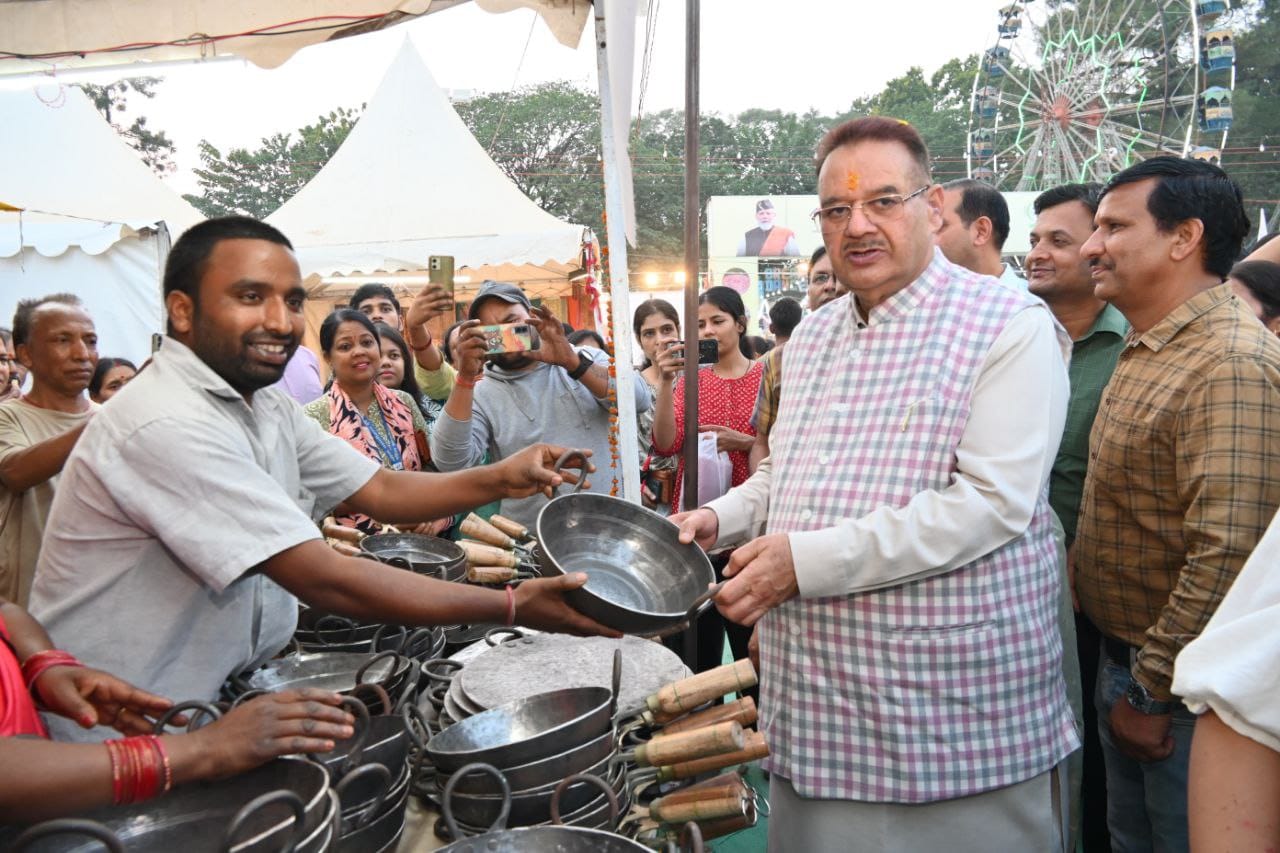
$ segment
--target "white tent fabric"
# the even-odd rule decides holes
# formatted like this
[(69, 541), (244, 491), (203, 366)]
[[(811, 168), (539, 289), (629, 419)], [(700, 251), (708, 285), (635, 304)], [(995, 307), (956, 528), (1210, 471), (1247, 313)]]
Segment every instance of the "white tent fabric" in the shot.
[(498, 168), (468, 130), (437, 85), (411, 42), (407, 38), (360, 120), (334, 156), (306, 186), (267, 219), (294, 241), (305, 277), (424, 269), (430, 254), (454, 255), (458, 268), (571, 262), (579, 254), (584, 227), (562, 222), (533, 204)]
[(18, 300), (59, 292), (70, 292), (80, 297), (94, 321), (99, 340), (100, 356), (125, 357), (138, 366), (149, 356), (151, 333), (163, 331), (163, 312), (160, 277), (169, 242), (162, 225), (161, 230), (127, 231), (124, 236), (115, 238), (109, 250), (94, 254), (76, 249), (49, 256), (33, 251), (0, 259), (0, 324), (10, 326)]
[[(203, 217), (198, 211), (161, 181), (117, 135), (78, 88), (52, 85), (27, 90), (0, 92), (0, 165), (0, 202), (31, 212), (120, 224), (136, 230), (164, 220), (174, 238)], [(6, 229), (17, 226), (17, 213), (4, 213), (2, 221)], [(57, 253), (57, 247), (44, 242), (42, 253)], [(71, 237), (76, 233), (74, 228), (61, 232)], [(12, 238), (0, 244), (13, 247)]]
[(0, 202), (17, 209), (0, 212), (0, 324), (9, 325), (17, 301), (56, 292), (70, 292), (82, 297), (98, 328), (101, 354), (128, 357), (140, 363), (149, 353), (150, 335), (162, 329), (161, 271), (171, 238), (203, 217), (154, 175), (115, 133), (78, 89), (49, 86), (36, 90), (0, 92), (0, 171)]

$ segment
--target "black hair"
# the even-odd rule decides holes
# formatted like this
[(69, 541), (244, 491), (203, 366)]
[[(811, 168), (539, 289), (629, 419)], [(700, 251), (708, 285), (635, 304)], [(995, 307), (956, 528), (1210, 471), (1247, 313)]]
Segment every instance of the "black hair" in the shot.
[(828, 253), (825, 246), (821, 245), (812, 253), (809, 264), (811, 268)]
[(1093, 216), (1097, 212), (1102, 185), (1095, 182), (1086, 183), (1070, 183), (1056, 186), (1045, 191), (1036, 197), (1033, 203), (1034, 214), (1038, 215), (1045, 210), (1070, 202), (1079, 202), (1085, 206)]
[(351, 308), (338, 308), (333, 311), (325, 318), (320, 327), (319, 338), (322, 351), (327, 355), (331, 353), (339, 326), (345, 322), (356, 322), (363, 326), (380, 344), (380, 334), (371, 319), (362, 312)]
[(1263, 307), (1264, 322), (1268, 322), (1280, 316), (1280, 264), (1258, 260), (1237, 263), (1230, 271), (1230, 277), (1240, 281)]
[(400, 303), (389, 286), (379, 283), (368, 283), (359, 287), (349, 300), (349, 308), (358, 310), (361, 303), (372, 298), (387, 298), (393, 305), (398, 316), (402, 314)]
[(710, 304), (734, 318), (742, 327), (739, 332), (739, 348), (743, 355), (749, 359), (753, 358), (751, 347), (747, 339), (746, 331), (749, 325), (746, 309), (741, 296), (732, 288), (721, 285), (708, 288), (699, 297), (699, 304)]
[(24, 345), (29, 341), (32, 325), (32, 317), (37, 309), (47, 304), (59, 304), (74, 307), (81, 307), (82, 303), (78, 296), (68, 293), (54, 293), (42, 297), (22, 300), (17, 303), (13, 320), (12, 341), (14, 346)]
[(263, 240), (293, 249), (291, 242), (279, 230), (268, 224), (250, 217), (229, 216), (205, 220), (191, 227), (173, 244), (167, 257), (163, 281), (163, 292), (165, 296), (173, 292), (182, 292), (194, 300), (198, 298), (199, 287), (208, 259), (219, 242), (231, 239)]
[(986, 216), (992, 224), (993, 239), (997, 251), (1002, 251), (1010, 230), (1010, 214), (1007, 202), (999, 191), (987, 184), (973, 179), (963, 178), (950, 181), (942, 185), (945, 190), (961, 191), (961, 197), (957, 212), (965, 228), (969, 228), (977, 218)]
[(579, 346), (587, 345), (592, 346), (603, 351), (607, 351), (607, 347), (604, 340), (600, 334), (593, 330), (585, 329), (581, 329), (571, 333), (566, 337), (569, 343)]
[(573, 326), (567, 322), (561, 322), (563, 332), (565, 335), (567, 337), (575, 333), (575, 330)]
[(398, 389), (409, 394), (413, 401), (415, 406), (419, 406), (423, 395), (415, 376), (413, 354), (402, 335), (394, 328), (384, 323), (377, 323), (375, 329), (378, 337), (383, 340), (389, 340), (401, 351), (402, 361), (404, 365), (403, 378)]
[(1112, 177), (1100, 193), (1103, 198), (1116, 187), (1153, 178), (1156, 182), (1147, 199), (1146, 208), (1155, 220), (1158, 230), (1164, 233), (1172, 232), (1180, 223), (1193, 219), (1199, 219), (1203, 226), (1203, 268), (1221, 278), (1226, 278), (1250, 228), (1240, 189), (1221, 168), (1202, 161), (1171, 156), (1157, 156), (1131, 166)]
[(447, 328), (439, 345), (442, 354), (445, 361), (452, 365), (452, 351), (450, 342), (450, 338), (454, 330), (463, 325), (467, 321), (457, 321)]
[(96, 399), (100, 393), (107, 374), (116, 367), (125, 366), (137, 373), (137, 368), (130, 360), (117, 357), (103, 357), (98, 360), (88, 387), (90, 397)]
[[(640, 341), (642, 328), (649, 317), (655, 314), (661, 314), (675, 324), (679, 331), (680, 321), (679, 314), (673, 305), (665, 300), (657, 298), (651, 298), (643, 301), (637, 306), (633, 316), (633, 332), (638, 342)], [(651, 366), (651, 361), (646, 357), (638, 369), (645, 370)]]
[(918, 177), (925, 182), (931, 182), (930, 159), (927, 146), (919, 132), (906, 121), (882, 116), (863, 116), (843, 123), (829, 130), (820, 140), (816, 155), (816, 168), (819, 173), (823, 164), (832, 151), (846, 145), (854, 145), (864, 141), (896, 142), (907, 150), (919, 173)]
[(797, 300), (788, 297), (784, 297), (777, 300), (769, 309), (770, 325), (775, 337), (789, 338), (794, 330), (801, 320), (803, 313), (801, 305)]
[(773, 348), (773, 342), (761, 336), (752, 335), (747, 337), (748, 342), (751, 350), (753, 359), (759, 359)]

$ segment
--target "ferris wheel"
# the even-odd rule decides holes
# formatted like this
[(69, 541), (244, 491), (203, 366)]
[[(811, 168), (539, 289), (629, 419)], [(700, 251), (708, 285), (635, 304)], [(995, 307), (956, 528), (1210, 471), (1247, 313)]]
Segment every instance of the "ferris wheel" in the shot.
[(982, 55), (972, 92), (966, 163), (969, 176), (1006, 190), (1038, 191), (1067, 182), (1102, 181), (1131, 164), (1157, 154), (1188, 156), (1219, 163), (1232, 121), (1231, 97), (1235, 82), (1234, 14), (1225, 0), (1017, 0), (998, 11), (994, 42)]

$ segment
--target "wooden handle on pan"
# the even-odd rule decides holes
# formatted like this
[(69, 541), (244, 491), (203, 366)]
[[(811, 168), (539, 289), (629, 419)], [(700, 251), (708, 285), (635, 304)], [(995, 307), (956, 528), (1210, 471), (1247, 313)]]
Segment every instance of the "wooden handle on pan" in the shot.
[(681, 824), (693, 820), (714, 819), (744, 815), (748, 799), (736, 794), (670, 803), (665, 797), (654, 801), (650, 807), (650, 815), (653, 819), (663, 823)]
[(518, 559), (515, 554), (493, 546), (469, 540), (460, 540), (457, 544), (464, 550), (468, 564), (475, 566), (502, 567), (516, 568), (518, 564)]
[(721, 754), (661, 767), (658, 769), (657, 780), (663, 782), (690, 778), (727, 767), (750, 762), (767, 756), (769, 751), (762, 734), (752, 731), (745, 732), (746, 746), (738, 752)]
[(744, 728), (755, 724), (758, 716), (756, 706), (752, 697), (747, 696), (735, 701), (715, 706), (675, 720), (663, 726), (653, 737), (662, 737), (730, 720), (740, 723)]
[(489, 545), (505, 549), (514, 548), (515, 543), (512, 538), (472, 512), (462, 522), (459, 528), (462, 534)]
[(490, 524), (501, 531), (516, 540), (523, 540), (530, 537), (530, 532), (527, 527), (517, 522), (500, 515), (494, 515), (489, 520)]
[(724, 836), (742, 829), (753, 827), (756, 825), (758, 817), (754, 800), (748, 800), (744, 814), (698, 822), (704, 841)]
[(745, 746), (744, 732), (740, 724), (731, 721), (720, 724), (654, 740), (635, 749), (635, 762), (642, 767), (667, 765), (742, 750)]
[(741, 775), (736, 772), (729, 772), (707, 781), (683, 788), (661, 797), (660, 801), (669, 805), (685, 802), (732, 797), (747, 798), (752, 796), (752, 792)]
[(719, 698), (729, 693), (749, 689), (757, 684), (757, 675), (749, 659), (743, 659), (695, 675), (678, 682), (667, 685), (646, 699), (646, 707), (655, 717), (657, 722), (662, 722), (690, 712), (708, 701)]
[(503, 584), (512, 581), (518, 573), (516, 569), (509, 567), (487, 566), (468, 566), (467, 573), (467, 581), (471, 583), (488, 584)]
[(326, 537), (336, 539), (353, 544), (359, 544), (365, 538), (365, 534), (356, 528), (344, 526), (336, 522), (331, 516), (324, 519), (321, 525), (322, 532)]

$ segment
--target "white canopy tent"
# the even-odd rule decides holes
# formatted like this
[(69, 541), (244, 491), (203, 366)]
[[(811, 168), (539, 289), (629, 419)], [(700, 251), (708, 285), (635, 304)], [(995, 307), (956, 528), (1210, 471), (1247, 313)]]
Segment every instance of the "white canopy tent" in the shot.
[(60, 291), (79, 295), (95, 319), (102, 355), (122, 356), (138, 362), (147, 358), (151, 334), (162, 330), (161, 274), (171, 239), (202, 218), (198, 211), (170, 189), (139, 160), (78, 89), (49, 85), (26, 91), (0, 92), (0, 125), (8, 129), (0, 137), (0, 267), (0, 324), (9, 325), (18, 300)]
[(425, 270), (429, 255), (454, 255), (458, 268), (466, 268), (474, 288), (482, 278), (565, 282), (569, 271), (577, 266), (585, 227), (560, 221), (530, 201), (498, 167), (471, 134), (436, 83), (411, 41), (407, 38), (351, 134), (320, 172), (266, 221), (281, 229), (295, 244), (304, 275), (314, 283), (315, 278)]

